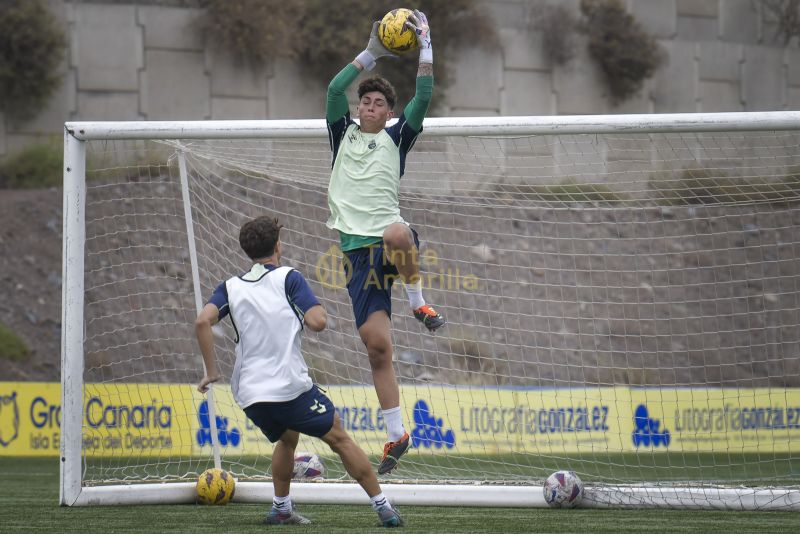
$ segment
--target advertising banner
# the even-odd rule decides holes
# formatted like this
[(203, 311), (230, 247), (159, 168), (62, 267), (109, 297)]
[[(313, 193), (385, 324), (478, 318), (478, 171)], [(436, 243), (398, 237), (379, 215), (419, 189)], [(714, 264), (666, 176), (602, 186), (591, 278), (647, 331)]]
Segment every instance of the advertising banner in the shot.
[(800, 388), (710, 389), (701, 388), (671, 389), (643, 389), (631, 389), (631, 405), (634, 409), (632, 443), (634, 449), (709, 452), (744, 453), (761, 451), (774, 452), (800, 451)]
[[(112, 384), (108, 385), (87, 385), (85, 389), (82, 446), (87, 456), (152, 456), (189, 455), (192, 451), (192, 443), (187, 433), (194, 423), (197, 404), (189, 386), (157, 384)], [(0, 382), (0, 455), (59, 456), (61, 435), (61, 388), (59, 383)]]
[[(779, 452), (800, 451), (800, 389), (626, 388), (494, 388), (425, 385), (400, 387), (404, 421), (414, 447), (422, 454), (490, 455), (521, 452), (543, 454), (652, 451), (741, 452)], [(210, 456), (212, 433), (207, 398), (197, 392), (194, 385), (156, 384), (94, 384), (84, 387), (82, 445), (86, 456), (120, 457), (135, 456)], [(61, 395), (58, 383), (0, 382), (0, 456), (58, 456), (61, 436)], [(373, 386), (321, 386), (332, 401), (345, 429), (370, 454), (381, 452), (387, 433)], [(237, 406), (227, 385), (214, 386), (217, 437), (224, 456), (270, 455), (273, 447)], [(317, 439), (302, 437), (299, 449), (328, 453), (326, 446)]]

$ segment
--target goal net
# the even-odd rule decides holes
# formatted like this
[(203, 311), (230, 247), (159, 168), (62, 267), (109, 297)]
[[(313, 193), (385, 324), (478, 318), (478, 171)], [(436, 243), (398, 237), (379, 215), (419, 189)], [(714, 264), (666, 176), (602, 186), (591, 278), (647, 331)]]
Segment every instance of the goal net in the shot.
[[(447, 317), (448, 325), (431, 336), (411, 317), (402, 287), (394, 290), (393, 343), (404, 423), (413, 440), (396, 473), (381, 479), (385, 492), (398, 503), (517, 506), (543, 506), (542, 481), (555, 470), (575, 470), (586, 486), (585, 506), (657, 506), (774, 509), (800, 508), (800, 182), (800, 112), (722, 114), (429, 119), (409, 158), (401, 186), (401, 214), (421, 235), (420, 259), (426, 300)], [(247, 219), (268, 213), (283, 223), (284, 264), (302, 271), (329, 314), (328, 328), (321, 333), (303, 332), (303, 352), (313, 378), (331, 397), (348, 433), (375, 460), (387, 438), (365, 351), (355, 328), (336, 234), (325, 227), (331, 156), (323, 121), (208, 121), (192, 122), (67, 123), (65, 136), (62, 461), (61, 502), (65, 504), (191, 502), (198, 473), (217, 464), (237, 476), (236, 500), (271, 500), (270, 444), (235, 405), (226, 382), (216, 385), (207, 399), (194, 388), (204, 372), (192, 325), (197, 311), (220, 282), (251, 267), (238, 245), (238, 229)], [(368, 502), (321, 440), (302, 438), (298, 450), (319, 454), (326, 467), (323, 483), (299, 479), (292, 489), (298, 502)], [(217, 356), (226, 381), (234, 364), (235, 332), (226, 319), (215, 330)]]

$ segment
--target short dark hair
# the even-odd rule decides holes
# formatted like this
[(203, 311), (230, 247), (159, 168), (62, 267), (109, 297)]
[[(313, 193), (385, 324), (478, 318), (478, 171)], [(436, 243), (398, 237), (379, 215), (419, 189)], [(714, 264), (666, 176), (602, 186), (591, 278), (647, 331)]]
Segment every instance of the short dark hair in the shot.
[(390, 109), (393, 109), (396, 102), (396, 94), (394, 89), (390, 82), (381, 76), (373, 76), (362, 81), (358, 87), (358, 96), (360, 101), (365, 93), (376, 91), (383, 94), (388, 104)]
[(276, 245), (279, 240), (280, 229), (283, 227), (277, 220), (279, 219), (266, 216), (261, 216), (247, 222), (241, 227), (239, 235), (239, 243), (243, 251), (247, 254), (249, 258), (255, 260), (269, 257), (274, 254)]

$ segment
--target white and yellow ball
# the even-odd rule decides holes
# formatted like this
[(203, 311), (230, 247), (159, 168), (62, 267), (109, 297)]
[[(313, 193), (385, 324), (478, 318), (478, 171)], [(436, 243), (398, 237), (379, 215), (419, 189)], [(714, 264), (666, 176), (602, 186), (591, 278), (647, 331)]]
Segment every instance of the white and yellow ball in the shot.
[(212, 468), (203, 472), (199, 477), (196, 486), (197, 499), (199, 503), (210, 505), (225, 505), (233, 498), (235, 491), (235, 481), (233, 476), (228, 472), (224, 470), (216, 468)]
[(392, 10), (385, 15), (381, 21), (379, 26), (378, 35), (383, 45), (389, 50), (395, 53), (400, 54), (417, 49), (418, 45), (417, 37), (414, 31), (405, 25), (413, 11), (405, 8), (399, 8)]

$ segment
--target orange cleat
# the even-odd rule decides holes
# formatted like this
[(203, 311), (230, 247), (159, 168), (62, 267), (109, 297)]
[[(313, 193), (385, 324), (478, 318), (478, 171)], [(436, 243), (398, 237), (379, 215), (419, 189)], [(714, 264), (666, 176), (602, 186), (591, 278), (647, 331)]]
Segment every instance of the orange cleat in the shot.
[(423, 324), (428, 330), (432, 332), (444, 325), (446, 321), (444, 317), (435, 311), (433, 307), (427, 304), (413, 310), (414, 317)]
[(404, 433), (400, 440), (393, 442), (387, 442), (384, 446), (384, 452), (382, 460), (378, 468), (378, 474), (386, 474), (393, 470), (396, 467), (401, 456), (406, 453), (410, 445), (409, 433)]

